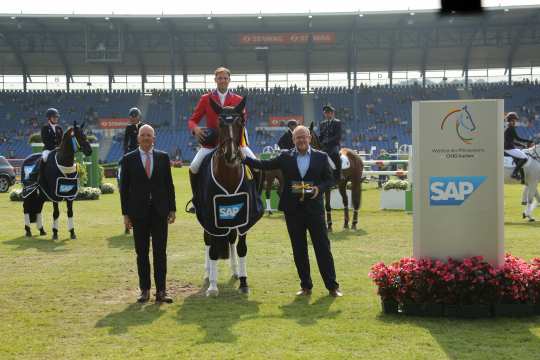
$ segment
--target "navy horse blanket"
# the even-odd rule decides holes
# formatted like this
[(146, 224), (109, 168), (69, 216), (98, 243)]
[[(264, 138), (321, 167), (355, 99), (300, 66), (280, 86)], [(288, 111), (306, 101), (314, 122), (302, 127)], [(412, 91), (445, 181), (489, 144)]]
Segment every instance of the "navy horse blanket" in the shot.
[(50, 201), (59, 202), (63, 200), (75, 200), (79, 189), (79, 179), (75, 164), (73, 167), (65, 167), (58, 164), (56, 156), (57, 152), (54, 150), (49, 153), (47, 162), (43, 163), (40, 153), (33, 154), (27, 157), (24, 161), (21, 168), (21, 178), (23, 185), (22, 197), (25, 199), (38, 190)]
[(225, 188), (218, 183), (213, 173), (213, 168), (212, 164), (214, 151), (206, 156), (201, 165), (198, 175), (199, 180), (196, 189), (196, 194), (193, 194), (193, 203), (195, 207), (198, 221), (207, 233), (214, 236), (225, 236), (229, 234), (231, 230), (236, 229), (240, 235), (244, 235), (263, 215), (264, 211), (263, 204), (260, 195), (257, 190), (257, 185), (250, 168), (244, 165), (242, 169), (242, 175), (241, 180), (237, 188), (233, 193), (229, 193)]

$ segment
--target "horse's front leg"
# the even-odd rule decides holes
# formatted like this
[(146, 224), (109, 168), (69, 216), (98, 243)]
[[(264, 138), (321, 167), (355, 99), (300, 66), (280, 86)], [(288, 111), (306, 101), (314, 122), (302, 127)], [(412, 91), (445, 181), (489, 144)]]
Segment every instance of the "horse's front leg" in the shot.
[(73, 213), (73, 201), (67, 201), (67, 212), (68, 220), (67, 218), (68, 224), (68, 229), (70, 233), (70, 238), (73, 240), (77, 239), (74, 228)]
[(58, 221), (60, 213), (58, 203), (53, 201), (52, 203), (53, 205), (53, 225), (52, 229), (53, 233), (52, 239), (57, 241), (58, 237)]
[(527, 204), (523, 213), (523, 218), (527, 218), (531, 222), (535, 221), (535, 218), (533, 216), (533, 212), (537, 205), (536, 199), (537, 191), (537, 182), (529, 182), (528, 187), (528, 189)]
[(246, 263), (247, 255), (247, 251), (246, 234), (242, 235), (239, 235), (238, 239), (238, 243), (236, 247), (238, 255), (238, 261), (239, 269), (238, 274), (240, 282), (239, 289), (240, 293), (245, 294), (249, 294), (249, 287), (247, 281), (247, 261)]
[(332, 225), (331, 206), (330, 202), (331, 194), (331, 190), (329, 190), (324, 193), (325, 201), (326, 218), (327, 224), (327, 228), (328, 232), (332, 232)]
[(346, 181), (341, 181), (338, 186), (339, 191), (342, 198), (342, 202), (344, 207), (344, 229), (348, 229), (349, 227), (349, 217), (348, 198), (346, 188)]
[(210, 297), (214, 297), (218, 296), (219, 292), (217, 285), (218, 273), (218, 267), (217, 263), (220, 256), (220, 252), (222, 251), (220, 242), (225, 242), (226, 240), (213, 236), (205, 234), (205, 242), (207, 238), (210, 245), (208, 251), (209, 260), (208, 261), (208, 275), (209, 285), (206, 291), (206, 296)]

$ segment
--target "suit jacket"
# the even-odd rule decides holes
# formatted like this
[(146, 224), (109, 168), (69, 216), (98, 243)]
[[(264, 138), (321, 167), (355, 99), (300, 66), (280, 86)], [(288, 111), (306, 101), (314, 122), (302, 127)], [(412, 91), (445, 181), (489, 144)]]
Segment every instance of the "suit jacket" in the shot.
[(287, 132), (283, 134), (277, 143), (280, 149), (285, 150), (291, 149), (295, 147), (292, 137), (292, 132), (288, 129)]
[(139, 124), (130, 124), (126, 127), (124, 137), (123, 144), (124, 154), (125, 154), (134, 150), (138, 148), (138, 141), (137, 139), (139, 128), (145, 124), (142, 122), (137, 123)]
[(63, 136), (63, 132), (62, 128), (58, 125), (55, 126), (54, 132), (52, 128), (48, 123), (41, 128), (41, 135), (42, 141), (44, 145), (44, 150), (53, 150), (60, 145)]
[[(206, 117), (206, 128), (218, 129), (219, 125), (218, 115), (215, 113), (210, 104), (210, 97), (219, 105), (221, 105), (217, 90), (215, 90), (206, 94), (202, 95), (193, 113), (188, 121), (188, 126), (190, 130), (198, 126), (203, 117)], [(243, 98), (229, 90), (226, 96), (223, 107), (228, 106), (236, 106), (241, 102)], [(215, 147), (217, 144), (205, 144), (204, 147), (211, 148)], [(247, 119), (246, 112), (244, 108), (244, 118)]]
[[(308, 170), (302, 179), (298, 167), (296, 158), (298, 153), (296, 149), (285, 151), (275, 158), (270, 160), (259, 160), (246, 157), (244, 163), (255, 168), (267, 170), (278, 169), (282, 170), (284, 181), (283, 192), (280, 198), (279, 205), (279, 210), (284, 211), (286, 215), (288, 212), (300, 211), (315, 214), (324, 213), (323, 199), (322, 194), (334, 184), (334, 178), (332, 174), (328, 160), (328, 155), (321, 151), (311, 148), (310, 164)], [(300, 197), (292, 193), (291, 186), (293, 181), (309, 181), (313, 182), (315, 186), (319, 187), (319, 194), (314, 200), (306, 197), (304, 201), (300, 201)]]
[(341, 121), (337, 119), (331, 120), (324, 120), (320, 125), (320, 134), (319, 139), (322, 145), (322, 149), (329, 154), (331, 154), (339, 151), (341, 144), (340, 144), (342, 132), (341, 127)]
[(121, 161), (120, 192), (122, 210), (122, 214), (135, 218), (141, 218), (149, 216), (150, 202), (159, 216), (167, 217), (170, 211), (176, 211), (175, 198), (175, 192), (171, 172), (169, 157), (167, 153), (154, 149), (153, 152), (153, 167), (151, 177), (147, 177), (140, 155), (138, 148), (137, 149), (124, 155)]

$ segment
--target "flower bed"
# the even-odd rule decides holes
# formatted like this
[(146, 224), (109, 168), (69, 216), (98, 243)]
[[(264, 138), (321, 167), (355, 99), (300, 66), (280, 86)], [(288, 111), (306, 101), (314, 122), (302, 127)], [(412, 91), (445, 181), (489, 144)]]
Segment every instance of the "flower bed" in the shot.
[(407, 315), (426, 316), (442, 316), (474, 318), (492, 316), (525, 316), (540, 312), (540, 259), (533, 259), (530, 263), (506, 253), (504, 265), (495, 267), (485, 261), (479, 256), (457, 260), (450, 258), (445, 262), (439, 260), (404, 258), (389, 265), (381, 262), (373, 265), (369, 275), (376, 285), (383, 304), (383, 311), (390, 313), (400, 312)]
[(383, 190), (401, 190), (405, 191), (408, 190), (409, 186), (409, 182), (406, 180), (388, 180), (383, 186)]

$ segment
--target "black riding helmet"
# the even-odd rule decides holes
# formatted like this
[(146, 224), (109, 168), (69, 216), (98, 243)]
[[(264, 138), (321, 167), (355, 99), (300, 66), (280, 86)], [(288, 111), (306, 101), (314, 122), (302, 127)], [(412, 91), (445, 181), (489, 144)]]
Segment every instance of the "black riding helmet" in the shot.
[(136, 107), (134, 107), (130, 109), (128, 115), (131, 117), (136, 117), (141, 115), (141, 111)]
[(48, 119), (52, 117), (60, 117), (59, 111), (57, 109), (53, 108), (49, 108), (46, 112), (46, 118)]

